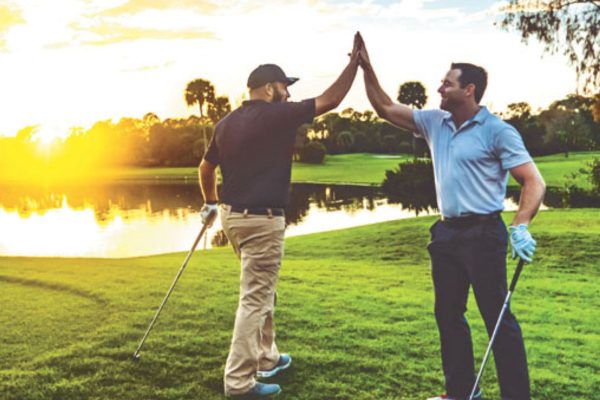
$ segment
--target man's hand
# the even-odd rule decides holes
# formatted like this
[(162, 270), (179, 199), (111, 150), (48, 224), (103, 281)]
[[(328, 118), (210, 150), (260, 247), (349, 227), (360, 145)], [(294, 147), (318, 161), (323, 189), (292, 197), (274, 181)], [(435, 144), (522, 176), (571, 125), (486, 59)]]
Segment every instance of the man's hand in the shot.
[(201, 217), (202, 223), (207, 225), (208, 229), (209, 228), (213, 225), (214, 221), (215, 220), (218, 213), (218, 207), (216, 203), (212, 203), (214, 204), (204, 204), (200, 211), (200, 215)]
[(359, 56), (360, 44), (362, 41), (359, 31), (358, 33), (357, 31), (354, 37), (352, 52), (347, 54), (349, 55), (351, 64), (352, 63), (358, 63), (359, 61)]
[(518, 255), (522, 259), (528, 263), (532, 262), (533, 256), (536, 249), (536, 241), (532, 237), (528, 230), (528, 226), (525, 224), (520, 224), (517, 226), (509, 226), (511, 247), (512, 249), (512, 258), (514, 259)]
[(358, 61), (360, 66), (364, 68), (368, 66), (370, 66), (370, 60), (366, 46), (362, 37), (358, 31), (355, 37), (355, 42), (358, 42)]

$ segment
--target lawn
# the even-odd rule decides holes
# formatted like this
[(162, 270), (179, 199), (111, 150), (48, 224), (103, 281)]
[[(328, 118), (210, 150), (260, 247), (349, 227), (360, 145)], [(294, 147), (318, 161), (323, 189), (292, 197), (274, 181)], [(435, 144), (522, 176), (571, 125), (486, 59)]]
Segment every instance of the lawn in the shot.
[[(558, 187), (562, 187), (567, 180), (567, 176), (578, 171), (582, 168), (587, 168), (587, 163), (592, 161), (594, 157), (600, 158), (600, 152), (581, 152), (579, 153), (569, 153), (568, 158), (562, 154), (539, 157), (535, 158), (535, 162), (546, 182), (547, 186)], [(584, 188), (591, 188), (591, 183), (586, 175), (579, 175), (573, 182), (578, 186)], [(516, 185), (516, 183), (512, 178), (508, 185)]]
[[(129, 259), (0, 258), (0, 398), (4, 400), (69, 399), (221, 399), (223, 368), (230, 341), (239, 283), (239, 267), (229, 247), (195, 254), (144, 348), (139, 364), (129, 359), (186, 254), (181, 253)], [(291, 238), (286, 243), (286, 256), (281, 273), (277, 314), (278, 343), (281, 350), (291, 352), (294, 366), (277, 379), (284, 391), (279, 399), (421, 399), (443, 391), (428, 258), (425, 249), (431, 216)], [(526, 267), (514, 295), (512, 308), (521, 323), (528, 352), (534, 399), (595, 399), (600, 382), (600, 332), (598, 328), (600, 257), (600, 212), (582, 209), (542, 212), (531, 227), (539, 245), (535, 263)], [(477, 362), (481, 360), (487, 341), (473, 300), (467, 315), (471, 322)], [(492, 362), (484, 375), (485, 398), (499, 399)]]
[[(324, 164), (315, 165), (295, 162), (292, 171), (292, 182), (304, 183), (351, 184), (370, 185), (380, 185), (384, 178), (386, 170), (395, 169), (401, 161), (412, 160), (412, 156), (404, 154), (398, 155), (385, 155), (361, 153), (357, 154), (327, 155)], [(562, 187), (566, 180), (565, 176), (579, 170), (595, 157), (600, 158), (600, 152), (585, 152), (581, 153), (571, 153), (567, 159), (563, 154), (550, 156), (538, 157), (535, 160), (548, 186)], [(104, 178), (125, 180), (148, 181), (183, 181), (193, 182), (197, 181), (197, 168), (191, 167), (183, 168), (131, 168), (107, 171)], [(580, 176), (574, 182), (581, 187), (590, 187), (590, 183), (585, 176)], [(509, 185), (516, 186), (516, 182), (511, 179)]]

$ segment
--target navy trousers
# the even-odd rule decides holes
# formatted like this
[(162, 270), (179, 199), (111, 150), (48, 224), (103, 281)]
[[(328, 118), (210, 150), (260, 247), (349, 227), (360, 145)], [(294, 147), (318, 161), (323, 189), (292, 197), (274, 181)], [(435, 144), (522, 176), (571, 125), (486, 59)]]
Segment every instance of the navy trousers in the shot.
[[(442, 363), (448, 396), (458, 399), (467, 399), (475, 380), (474, 361), (470, 329), (465, 316), (469, 287), (472, 286), (476, 301), (489, 335), (492, 333), (507, 293), (506, 254), (508, 234), (504, 223), (500, 217), (482, 221), (474, 220), (462, 225), (438, 220), (431, 228), (431, 241), (428, 247), (432, 263), (432, 275), (435, 291), (435, 316), (440, 335)], [(530, 400), (529, 378), (525, 349), (519, 324), (508, 307), (505, 314), (494, 344), (493, 349), (502, 400)]]

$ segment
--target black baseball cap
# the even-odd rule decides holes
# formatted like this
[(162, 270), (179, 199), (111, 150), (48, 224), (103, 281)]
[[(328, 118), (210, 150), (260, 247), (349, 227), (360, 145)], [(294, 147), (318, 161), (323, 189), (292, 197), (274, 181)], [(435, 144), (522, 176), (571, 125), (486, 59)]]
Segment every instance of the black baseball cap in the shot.
[(259, 66), (251, 72), (248, 78), (247, 85), (250, 89), (254, 89), (271, 82), (280, 82), (285, 83), (289, 86), (298, 81), (300, 78), (291, 77), (287, 77), (283, 70), (278, 66), (274, 64), (264, 64)]

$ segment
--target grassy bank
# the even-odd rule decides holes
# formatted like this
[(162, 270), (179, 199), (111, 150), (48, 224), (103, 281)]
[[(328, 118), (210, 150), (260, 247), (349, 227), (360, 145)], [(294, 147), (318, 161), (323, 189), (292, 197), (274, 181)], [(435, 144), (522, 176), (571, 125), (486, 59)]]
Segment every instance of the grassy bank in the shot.
[[(536, 165), (537, 165), (548, 186), (557, 187), (562, 187), (567, 180), (566, 176), (579, 171), (582, 168), (587, 168), (587, 163), (592, 161), (594, 157), (600, 158), (600, 152), (582, 152), (580, 153), (570, 153), (567, 158), (563, 154), (539, 157), (535, 158)], [(591, 184), (586, 175), (580, 175), (572, 182), (582, 188), (591, 188)], [(509, 185), (516, 185), (516, 182), (511, 178)]]
[[(183, 259), (185, 254), (114, 260), (88, 259), (0, 258), (0, 398), (5, 400), (54, 399), (221, 399), (222, 372), (229, 345), (238, 291), (239, 267), (230, 248), (196, 253), (147, 343), (139, 364), (129, 361), (133, 351)], [(293, 238), (286, 241), (286, 257), (281, 273), (277, 319), (279, 349), (293, 353), (294, 367), (276, 380), (283, 385), (282, 399), (420, 399), (443, 391), (428, 258), (425, 249), (431, 218), (418, 218)], [(600, 247), (600, 216), (597, 210), (544, 211), (531, 228), (539, 244), (536, 262), (525, 269), (513, 298), (513, 310), (522, 324), (530, 362), (533, 399), (593, 399), (598, 389), (600, 338), (596, 310), (600, 309)], [(468, 315), (471, 322), (477, 362), (481, 360), (487, 341), (473, 300)], [(492, 362), (483, 378), (487, 398), (499, 399)]]
[[(292, 182), (300, 182), (342, 184), (380, 185), (385, 175), (386, 170), (397, 168), (398, 164), (403, 161), (412, 159), (411, 155), (391, 155), (391, 156), (361, 153), (357, 154), (327, 155), (324, 164), (318, 165), (299, 163), (294, 163), (292, 173)], [(562, 154), (542, 157), (537, 157), (535, 160), (548, 186), (562, 187), (566, 180), (565, 176), (579, 170), (595, 157), (600, 157), (600, 152), (586, 152), (584, 153), (571, 153), (567, 159)], [(144, 181), (197, 181), (197, 169), (192, 167), (184, 168), (130, 168), (110, 171), (105, 174), (105, 178), (114, 179)], [(583, 176), (574, 181), (579, 187), (589, 187), (591, 183)], [(515, 181), (511, 179), (509, 185), (516, 185)]]

